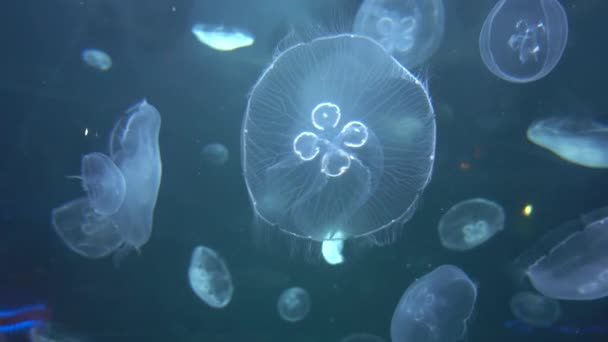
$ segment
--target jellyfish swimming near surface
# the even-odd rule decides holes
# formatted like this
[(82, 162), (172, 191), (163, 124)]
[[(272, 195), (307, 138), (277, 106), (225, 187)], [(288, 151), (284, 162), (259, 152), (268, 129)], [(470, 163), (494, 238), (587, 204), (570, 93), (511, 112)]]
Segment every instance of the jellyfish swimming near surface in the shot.
[(487, 241), (504, 227), (505, 216), (504, 209), (497, 203), (481, 198), (475, 198), (460, 202), (449, 209), (441, 218), (438, 227), (439, 236), (443, 246), (451, 250), (462, 251), (468, 250), (476, 247)]
[(353, 33), (368, 36), (376, 40), (401, 63), (407, 68), (413, 68), (425, 62), (438, 48), (443, 37), (445, 21), (443, 0), (364, 0), (356, 15), (353, 27)]
[(320, 37), (293, 45), (279, 53), (254, 86), (250, 94), (242, 128), (242, 165), (247, 188), (255, 214), (262, 222), (295, 236), (317, 241), (345, 239), (378, 233), (389, 227), (399, 227), (412, 217), (421, 194), (430, 180), (435, 156), (435, 116), (425, 85), (400, 64), (376, 41), (363, 35), (339, 34)]
[(110, 56), (105, 52), (101, 50), (97, 49), (86, 49), (81, 52), (81, 57), (84, 63), (93, 68), (102, 71), (108, 71), (112, 66), (112, 60)]
[(511, 297), (510, 304), (510, 308), (515, 317), (533, 326), (544, 327), (550, 326), (558, 320), (561, 314), (561, 309), (558, 301), (532, 292), (523, 291), (515, 294)]
[[(119, 172), (111, 167), (107, 159), (96, 157), (92, 159), (102, 163), (91, 163), (91, 167), (103, 167), (95, 172), (86, 171), (89, 166), (84, 167), (85, 172), (81, 177), (88, 190), (92, 181), (99, 183), (110, 196), (98, 196), (89, 192), (87, 196), (70, 201), (52, 210), (52, 226), (69, 248), (81, 255), (90, 258), (100, 258), (115, 252), (141, 248), (148, 240), (152, 231), (153, 216), (161, 180), (162, 167), (158, 139), (161, 121), (160, 113), (144, 100), (132, 107), (117, 123), (112, 130), (108, 157), (118, 168)], [(117, 197), (111, 192), (122, 193), (122, 182), (117, 180), (117, 172), (124, 178), (125, 193)], [(118, 207), (116, 198), (123, 200)]]
[(305, 318), (308, 314), (310, 310), (311, 304), (310, 296), (306, 290), (300, 287), (292, 287), (285, 290), (281, 293), (277, 302), (277, 309), (280, 316), (283, 320), (290, 322), (296, 322)]
[(597, 122), (577, 118), (559, 117), (552, 117), (533, 122), (527, 130), (527, 137), (533, 143), (550, 151), (562, 159), (581, 166), (592, 168), (608, 168), (608, 126)]
[(197, 246), (193, 250), (188, 271), (189, 284), (196, 295), (212, 308), (224, 308), (230, 303), (234, 290), (231, 274), (224, 260), (216, 251), (204, 246)]

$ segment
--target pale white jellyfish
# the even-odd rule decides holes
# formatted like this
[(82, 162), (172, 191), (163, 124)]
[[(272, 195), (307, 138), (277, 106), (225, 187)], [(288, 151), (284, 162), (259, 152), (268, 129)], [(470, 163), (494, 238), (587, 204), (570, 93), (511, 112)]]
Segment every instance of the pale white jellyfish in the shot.
[(223, 308), (228, 305), (231, 300), (234, 290), (231, 274), (222, 257), (213, 250), (204, 246), (197, 246), (193, 250), (189, 267), (188, 272), (189, 281), (192, 289), (197, 296), (202, 299), (205, 303), (214, 308)]
[(287, 289), (281, 293), (277, 303), (277, 309), (281, 318), (289, 322), (296, 322), (304, 319), (310, 310), (311, 304), (310, 296), (306, 290), (300, 287), (293, 287)]
[(93, 68), (97, 69), (101, 71), (105, 71), (109, 70), (112, 66), (112, 60), (110, 56), (105, 52), (101, 50), (97, 49), (86, 49), (81, 52), (81, 57), (84, 63)]
[(199, 23), (192, 26), (192, 32), (200, 42), (218, 51), (229, 51), (253, 45), (255, 39), (253, 35), (243, 30), (238, 29), (221, 25), (214, 25)]
[(335, 265), (340, 264), (344, 262), (344, 258), (342, 253), (344, 242), (344, 240), (326, 240), (322, 242), (322, 255), (324, 259), (327, 263), (331, 265)]

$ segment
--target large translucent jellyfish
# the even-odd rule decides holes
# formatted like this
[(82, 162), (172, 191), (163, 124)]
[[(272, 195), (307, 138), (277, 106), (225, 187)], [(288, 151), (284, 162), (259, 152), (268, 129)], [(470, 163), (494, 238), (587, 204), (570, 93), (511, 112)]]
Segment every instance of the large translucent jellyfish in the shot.
[[(89, 196), (76, 199), (52, 210), (52, 223), (56, 232), (71, 249), (85, 257), (98, 258), (111, 254), (120, 247), (140, 249), (148, 240), (152, 230), (153, 215), (161, 179), (162, 168), (158, 141), (161, 119), (158, 111), (144, 100), (130, 109), (127, 116), (120, 119), (113, 129), (110, 140), (109, 158), (118, 168), (124, 178), (125, 186), (124, 200), (117, 210), (107, 210), (115, 204), (115, 201), (104, 202), (106, 212), (98, 212), (102, 206), (95, 202), (104, 197)], [(105, 171), (101, 175), (113, 179), (100, 181), (104, 186), (121, 184), (115, 181), (116, 171)], [(81, 177), (85, 183), (91, 181), (89, 173), (85, 172)]]
[(488, 240), (498, 232), (503, 229), (505, 218), (504, 209), (497, 203), (481, 198), (475, 198), (460, 202), (449, 209), (441, 218), (438, 227), (439, 236), (443, 246), (452, 250), (462, 251), (471, 249), (480, 245)]
[(206, 162), (215, 165), (223, 165), (228, 161), (229, 157), (229, 152), (226, 146), (222, 144), (218, 143), (211, 143), (204, 146), (202, 150), (202, 156)]
[(515, 317), (531, 325), (535, 326), (546, 327), (550, 326), (559, 319), (561, 312), (559, 301), (531, 292), (518, 292), (511, 297), (510, 304), (510, 308)]
[(575, 232), (554, 246), (547, 255), (542, 256), (528, 268), (526, 273), (535, 289), (547, 297), (563, 300), (594, 300), (608, 296), (608, 248), (608, 219), (604, 218), (587, 224), (584, 230)]
[(566, 46), (568, 34), (568, 24), (566, 14), (558, 0), (499, 0), (492, 9), (485, 20), (479, 38), (480, 54), (485, 65), (495, 75), (507, 81), (522, 83), (537, 80), (545, 76), (554, 69), (561, 57)]
[(419, 197), (430, 180), (435, 151), (435, 120), (429, 96), (423, 84), (395, 60), (374, 40), (364, 36), (342, 34), (318, 38), (292, 46), (280, 53), (254, 86), (249, 99), (242, 129), (242, 163), (246, 182), (255, 213), (261, 220), (290, 234), (319, 241), (365, 236), (391, 226), (401, 225), (413, 215)]
[(364, 0), (356, 15), (353, 28), (354, 33), (368, 36), (380, 42), (385, 49), (407, 68), (412, 68), (425, 62), (438, 48), (442, 39), (444, 28), (444, 8), (442, 0)]
[(565, 160), (583, 166), (593, 168), (608, 168), (608, 126), (593, 121), (574, 118), (557, 117), (553, 117), (533, 122), (527, 130), (527, 136), (530, 141), (552, 152), (556, 155)]
[(88, 196), (92, 208), (100, 215), (107, 216), (116, 212), (122, 205), (124, 201), (126, 190), (126, 183), (123, 174), (113, 161), (103, 153), (94, 152), (85, 155), (82, 159), (81, 166), (81, 175), (83, 187)]
[(234, 290), (231, 274), (222, 257), (213, 250), (204, 246), (197, 246), (193, 250), (188, 271), (188, 276), (190, 285), (195, 294), (211, 307), (216, 308), (223, 308), (230, 303)]
[(300, 287), (291, 287), (282, 292), (277, 302), (277, 310), (282, 319), (289, 322), (296, 322), (305, 318), (310, 311), (311, 303), (310, 297), (307, 291)]
[(226, 27), (222, 25), (214, 25), (198, 23), (192, 26), (192, 32), (200, 42), (216, 50), (223, 51), (231, 51), (240, 48), (250, 46), (254, 43), (255, 39), (253, 35), (245, 31), (236, 28)]
[(391, 323), (391, 342), (451, 342), (456, 341), (463, 337), (466, 331), (466, 325), (477, 299), (477, 289), (471, 280), (460, 268), (450, 265), (442, 265), (414, 281), (405, 291), (395, 309)]
[(477, 295), (477, 290), (474, 284), (464, 272), (456, 266), (448, 265), (442, 265), (418, 279), (408, 287), (402, 296), (394, 312), (391, 323), (391, 342), (454, 342), (463, 337), (466, 332), (466, 324), (473, 310)]
[(97, 49), (86, 49), (81, 52), (81, 57), (85, 64), (93, 68), (97, 69), (101, 71), (105, 71), (109, 70), (112, 66), (112, 60), (110, 56), (105, 52), (101, 50)]

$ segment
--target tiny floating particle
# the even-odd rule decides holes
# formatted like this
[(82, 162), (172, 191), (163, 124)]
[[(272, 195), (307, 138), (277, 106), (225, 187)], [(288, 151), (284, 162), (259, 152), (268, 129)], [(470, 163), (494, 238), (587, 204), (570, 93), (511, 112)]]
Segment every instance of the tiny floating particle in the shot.
[(200, 42), (218, 51), (231, 51), (240, 48), (250, 46), (254, 43), (254, 36), (247, 32), (233, 27), (226, 27), (222, 25), (212, 25), (199, 23), (192, 26), (192, 32)]

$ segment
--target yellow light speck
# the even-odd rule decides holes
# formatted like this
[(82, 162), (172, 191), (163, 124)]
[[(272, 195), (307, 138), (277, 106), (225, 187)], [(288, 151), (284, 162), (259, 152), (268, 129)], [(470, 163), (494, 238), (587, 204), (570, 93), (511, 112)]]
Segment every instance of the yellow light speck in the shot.
[(526, 204), (523, 208), (521, 214), (526, 217), (530, 217), (533, 211), (533, 206), (530, 204)]

